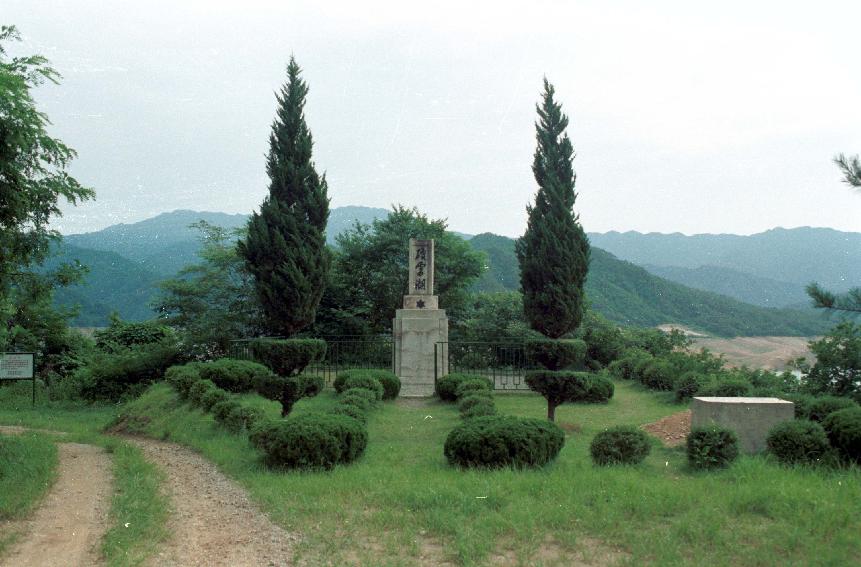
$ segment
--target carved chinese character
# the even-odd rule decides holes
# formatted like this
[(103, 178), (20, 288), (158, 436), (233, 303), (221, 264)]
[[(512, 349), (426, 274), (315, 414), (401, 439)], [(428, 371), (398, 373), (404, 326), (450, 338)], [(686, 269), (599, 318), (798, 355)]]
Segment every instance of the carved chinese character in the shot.
[(425, 290), (426, 288), (426, 280), (423, 278), (417, 278), (415, 281), (415, 289), (418, 290)]

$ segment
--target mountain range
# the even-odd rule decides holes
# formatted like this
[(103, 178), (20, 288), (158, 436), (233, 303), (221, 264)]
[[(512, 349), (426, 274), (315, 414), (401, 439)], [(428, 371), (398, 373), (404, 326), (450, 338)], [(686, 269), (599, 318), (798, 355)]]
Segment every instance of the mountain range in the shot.
[[(821, 229), (777, 229), (753, 236), (617, 233), (589, 233), (593, 257), (586, 289), (593, 307), (619, 323), (650, 325), (676, 323), (719, 335), (811, 335), (821, 333), (833, 323), (807, 307), (803, 286), (813, 280), (840, 292), (861, 281), (861, 234)], [(51, 263), (78, 259), (91, 268), (85, 283), (57, 291), (57, 303), (65, 305), (80, 304), (80, 313), (74, 323), (83, 326), (103, 326), (114, 308), (126, 319), (139, 320), (153, 315), (149, 308), (159, 280), (174, 276), (183, 266), (197, 261), (198, 232), (189, 226), (201, 220), (230, 229), (244, 227), (248, 215), (178, 210), (136, 223), (114, 225), (97, 232), (66, 236)], [(460, 234), (488, 257), (488, 269), (475, 286), (476, 291), (488, 292), (514, 290), (519, 288), (519, 271), (512, 238), (487, 233), (475, 236)], [(358, 222), (368, 223), (389, 213), (384, 209), (355, 206), (331, 209), (326, 240), (333, 245), (335, 236)], [(793, 307), (802, 309), (766, 309)]]

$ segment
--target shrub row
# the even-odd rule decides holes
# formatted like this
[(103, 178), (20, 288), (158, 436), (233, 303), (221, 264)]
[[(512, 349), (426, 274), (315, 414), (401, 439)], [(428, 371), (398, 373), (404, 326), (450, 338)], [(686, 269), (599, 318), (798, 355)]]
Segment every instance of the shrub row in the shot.
[(342, 393), (344, 390), (355, 387), (366, 387), (370, 384), (372, 389), (376, 390), (378, 384), (381, 388), (381, 399), (386, 400), (391, 400), (397, 397), (401, 388), (401, 384), (400, 380), (393, 372), (379, 369), (352, 369), (338, 373), (332, 385), (338, 393)]
[(518, 468), (542, 466), (556, 457), (564, 444), (564, 433), (556, 424), (547, 421), (498, 415), (493, 398), (492, 384), (484, 377), (465, 374), (450, 374), (438, 380), (436, 389), (439, 397), (446, 401), (457, 401), (463, 422), (450, 432), (445, 442), (444, 453), (449, 463), (455, 466), (470, 468), (474, 467), (495, 468), (510, 466)]
[[(832, 411), (821, 417), (824, 410), (846, 405), (835, 401), (843, 398), (822, 399), (822, 405), (813, 405), (808, 419), (803, 418), (779, 424), (770, 431), (767, 440), (769, 451), (784, 464), (796, 464), (835, 463), (842, 461), (846, 463), (861, 463), (861, 407), (854, 404)], [(821, 414), (815, 409), (823, 409)]]

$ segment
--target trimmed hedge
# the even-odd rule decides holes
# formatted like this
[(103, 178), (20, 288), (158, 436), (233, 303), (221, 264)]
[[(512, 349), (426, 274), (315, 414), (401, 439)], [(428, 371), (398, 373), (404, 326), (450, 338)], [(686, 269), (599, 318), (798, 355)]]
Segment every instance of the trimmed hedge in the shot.
[(590, 452), (593, 462), (598, 465), (629, 464), (641, 463), (650, 452), (651, 446), (648, 436), (644, 431), (632, 426), (617, 426), (598, 433), (590, 444)]
[(693, 469), (711, 469), (725, 467), (732, 463), (738, 456), (738, 440), (736, 434), (731, 430), (715, 426), (707, 427), (693, 428), (688, 436), (686, 447), (688, 462)]
[(586, 342), (580, 339), (531, 339), (526, 341), (525, 346), (526, 355), (528, 359), (549, 370), (559, 370), (571, 368), (583, 368), (585, 363), (588, 348)]
[(310, 363), (322, 361), (325, 356), (326, 350), (326, 342), (318, 339), (277, 339), (261, 338), (250, 341), (249, 346), (255, 359), (280, 376), (289, 377), (299, 375)]
[(484, 400), (482, 403), (472, 406), (468, 409), (461, 411), (461, 419), (471, 419), (477, 417), (492, 416), (497, 415), (498, 411), (494, 403), (490, 400)]
[(381, 400), (384, 395), (384, 389), (382, 384), (374, 377), (369, 374), (362, 372), (351, 372), (347, 373), (342, 373), (337, 376), (333, 385), (338, 393), (342, 393), (350, 389), (357, 388), (361, 388), (369, 390), (373, 392), (376, 400)]
[(557, 425), (545, 420), (519, 418), (508, 416), (485, 416), (466, 420), (452, 430), (446, 439), (444, 453), (450, 464), (462, 467), (537, 467), (545, 465), (556, 457), (564, 444), (564, 433)]
[(220, 401), (212, 406), (211, 411), (215, 420), (219, 423), (225, 423), (231, 414), (239, 409), (241, 405), (237, 400), (231, 399), (227, 399)]
[(367, 418), (366, 412), (355, 405), (349, 404), (338, 404), (329, 411), (334, 414), (345, 415), (355, 419), (365, 425)]
[(457, 392), (457, 387), (463, 382), (470, 380), (484, 380), (481, 376), (458, 373), (451, 373), (438, 379), (435, 386), (436, 395), (442, 400), (451, 402), (456, 401), (458, 397)]
[(229, 400), (229, 394), (225, 391), (213, 385), (213, 386), (200, 397), (199, 407), (205, 412), (209, 412), (217, 404), (221, 402)]
[(861, 464), (861, 407), (856, 406), (840, 410), (830, 414), (823, 420), (822, 425), (826, 432), (831, 445), (838, 451), (843, 458)]
[(218, 389), (213, 382), (206, 380), (198, 380), (189, 388), (188, 393), (187, 400), (193, 407), (202, 407), (202, 398), (209, 392)]
[(539, 370), (526, 372), (526, 384), (533, 390), (544, 396), (548, 403), (548, 419), (554, 421), (556, 407), (564, 403), (578, 402), (593, 403), (607, 402), (614, 395), (614, 384), (605, 377), (582, 372), (564, 371)]
[(792, 464), (801, 463), (808, 464), (820, 461), (831, 449), (824, 429), (819, 423), (808, 420), (794, 420), (781, 423), (772, 428), (768, 435), (766, 440), (769, 451), (776, 456), (778, 460), (785, 464)]
[(485, 391), (490, 392), (492, 389), (492, 385), (487, 379), (480, 377), (460, 381), (455, 390), (456, 398), (458, 399), (478, 391)]
[(187, 400), (191, 386), (201, 379), (199, 368), (201, 363), (188, 363), (190, 364), (172, 366), (166, 370), (165, 375), (166, 380), (176, 391), (181, 400)]
[(338, 373), (332, 385), (339, 393), (348, 388), (345, 384), (346, 381), (358, 376), (370, 377), (376, 379), (383, 387), (383, 394), (382, 399), (387, 400), (395, 399), (399, 394), (401, 387), (401, 381), (395, 374), (390, 371), (379, 369), (350, 369)]
[(342, 396), (338, 402), (341, 405), (351, 405), (365, 412), (372, 408), (373, 403), (364, 395), (357, 393), (350, 393), (352, 394)]
[(263, 423), (265, 419), (265, 415), (263, 411), (258, 408), (239, 405), (231, 410), (221, 423), (229, 430), (235, 432), (239, 432), (243, 430), (250, 432), (257, 426)]
[(371, 407), (376, 406), (376, 402), (380, 400), (378, 396), (379, 392), (363, 387), (351, 387), (343, 392), (343, 397), (345, 398), (353, 396), (358, 396), (367, 400)]
[(256, 430), (250, 436), (251, 443), (263, 452), (265, 462), (272, 467), (292, 469), (332, 469), (335, 465), (352, 462), (364, 452), (368, 439), (367, 431), (363, 424), (350, 416), (327, 413), (315, 413), (294, 417), (278, 422), (271, 423)]
[(225, 358), (198, 365), (200, 377), (211, 381), (220, 388), (232, 393), (245, 393), (251, 391), (258, 376), (268, 376), (273, 373), (264, 365), (250, 361)]

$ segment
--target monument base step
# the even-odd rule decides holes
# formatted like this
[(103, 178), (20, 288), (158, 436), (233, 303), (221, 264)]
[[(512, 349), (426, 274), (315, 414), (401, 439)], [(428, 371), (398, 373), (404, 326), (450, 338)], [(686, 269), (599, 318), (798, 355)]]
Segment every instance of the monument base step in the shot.
[(434, 395), (434, 383), (429, 384), (403, 383), (398, 397), (430, 397)]

